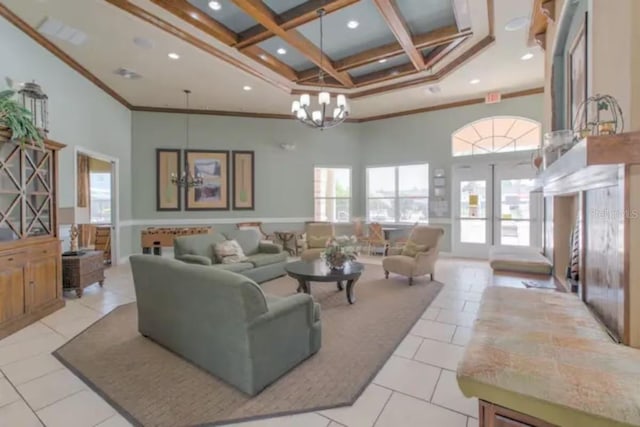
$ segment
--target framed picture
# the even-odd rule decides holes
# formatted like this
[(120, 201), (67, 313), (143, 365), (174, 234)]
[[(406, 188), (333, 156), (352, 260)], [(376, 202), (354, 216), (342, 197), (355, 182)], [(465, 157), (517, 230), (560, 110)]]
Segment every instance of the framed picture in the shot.
[(185, 191), (185, 200), (186, 210), (229, 210), (229, 151), (199, 150), (185, 150), (185, 166), (187, 163), (192, 175), (203, 177), (203, 185), (199, 187), (190, 188)]
[(179, 149), (156, 149), (156, 211), (180, 211), (181, 207), (180, 190), (177, 184), (171, 182), (172, 175), (180, 176), (181, 170), (181, 153)]
[[(582, 122), (586, 123), (588, 113), (585, 108), (584, 117), (576, 118), (577, 111), (581, 103), (587, 99), (588, 83), (587, 66), (588, 68), (587, 57), (587, 17), (585, 13), (584, 21), (570, 47), (568, 52), (566, 73), (568, 94), (567, 99), (567, 119), (566, 121), (568, 128), (573, 129)], [(577, 123), (573, 123), (577, 119)]]
[(255, 184), (254, 151), (232, 151), (233, 175), (233, 210), (255, 210)]

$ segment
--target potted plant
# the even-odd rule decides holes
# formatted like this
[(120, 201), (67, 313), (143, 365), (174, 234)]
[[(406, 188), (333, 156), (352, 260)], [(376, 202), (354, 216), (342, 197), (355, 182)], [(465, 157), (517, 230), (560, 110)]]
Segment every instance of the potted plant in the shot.
[(8, 89), (0, 91), (0, 143), (12, 141), (22, 146), (27, 145), (38, 145), (41, 149), (43, 146), (43, 136), (39, 129), (34, 125), (31, 112), (22, 106), (15, 96), (17, 91), (13, 89), (11, 80), (6, 78)]
[(355, 260), (357, 253), (357, 239), (353, 237), (342, 236), (330, 239), (325, 250), (322, 254), (322, 257), (327, 265), (334, 270), (342, 270), (344, 267), (346, 262)]

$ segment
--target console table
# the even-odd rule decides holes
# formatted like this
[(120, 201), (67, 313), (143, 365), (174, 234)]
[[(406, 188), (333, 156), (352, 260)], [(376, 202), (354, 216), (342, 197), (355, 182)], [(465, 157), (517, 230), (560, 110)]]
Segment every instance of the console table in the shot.
[(65, 290), (74, 289), (78, 297), (82, 297), (84, 288), (97, 282), (102, 287), (104, 283), (104, 256), (102, 251), (88, 251), (82, 254), (62, 256), (63, 286)]

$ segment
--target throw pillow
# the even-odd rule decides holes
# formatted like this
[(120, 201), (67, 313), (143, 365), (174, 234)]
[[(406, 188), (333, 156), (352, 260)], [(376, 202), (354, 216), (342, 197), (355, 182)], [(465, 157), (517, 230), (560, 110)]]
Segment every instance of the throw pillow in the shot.
[(227, 240), (222, 242), (214, 244), (214, 250), (217, 259), (220, 263), (225, 264), (231, 264), (243, 262), (248, 260), (239, 244), (236, 240)]
[(307, 239), (308, 247), (311, 248), (326, 248), (327, 244), (327, 241), (331, 238), (328, 236), (308, 236)]
[(418, 253), (427, 251), (428, 247), (427, 245), (419, 245), (411, 241), (408, 241), (403, 248), (402, 253), (400, 253), (404, 256), (415, 257)]

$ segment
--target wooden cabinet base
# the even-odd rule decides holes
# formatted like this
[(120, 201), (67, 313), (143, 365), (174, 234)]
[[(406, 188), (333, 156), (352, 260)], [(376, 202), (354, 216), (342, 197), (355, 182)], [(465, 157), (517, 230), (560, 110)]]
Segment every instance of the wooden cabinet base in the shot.
[(64, 300), (60, 299), (56, 299), (43, 306), (36, 312), (24, 315), (4, 325), (0, 329), (0, 340), (29, 325), (65, 306)]
[(479, 400), (479, 427), (556, 427), (556, 426), (528, 415), (524, 414), (481, 400)]

